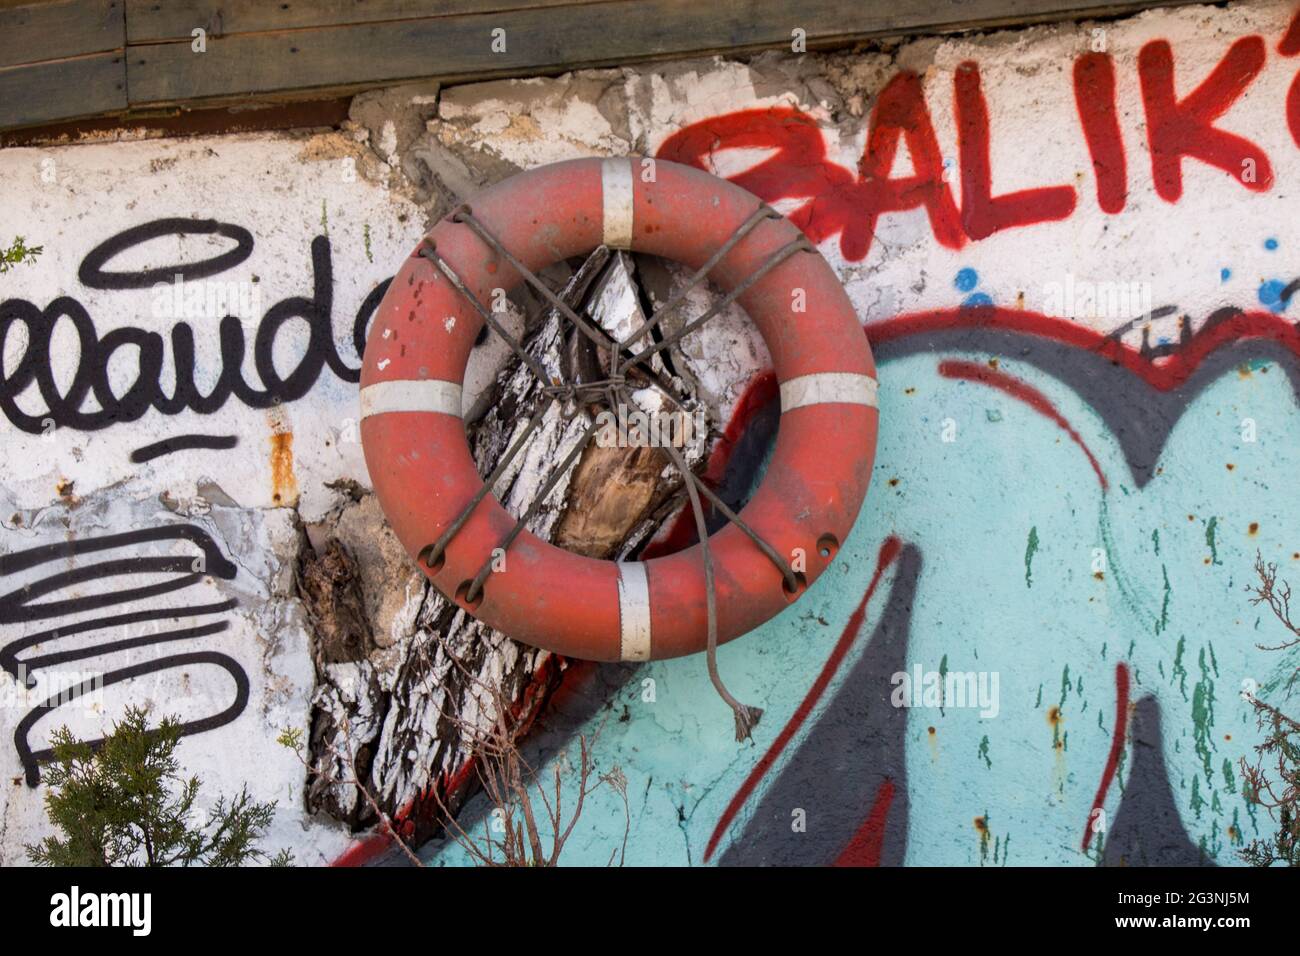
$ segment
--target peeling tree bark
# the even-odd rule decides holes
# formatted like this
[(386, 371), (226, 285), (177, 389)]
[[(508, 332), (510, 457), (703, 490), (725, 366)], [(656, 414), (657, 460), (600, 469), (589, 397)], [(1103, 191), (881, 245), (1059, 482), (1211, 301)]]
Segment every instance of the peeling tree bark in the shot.
[[(470, 752), (462, 725), (485, 727), (493, 720), (492, 705), (447, 655), (454, 654), (481, 683), (500, 687), (515, 708), (514, 721), (531, 721), (557, 683), (565, 662), (544, 651), (524, 646), (475, 620), (425, 582), (423, 600), (410, 631), (384, 666), (374, 655), (337, 654), (336, 647), (356, 647), (360, 626), (350, 618), (340, 622), (330, 616), (339, 594), (352, 594), (337, 578), (348, 552), (327, 539), (320, 554), (306, 547), (301, 592), (320, 643), (307, 801), (311, 810), (327, 813), (359, 829), (376, 823), (368, 806), (355, 790), (335, 782), (350, 775), (329, 750), (351, 755), (385, 814), (405, 821), (405, 836), (417, 845), (435, 833), (438, 799), (455, 810), (471, 793)], [(526, 524), (536, 536), (593, 558), (618, 558), (632, 555), (680, 504), (682, 483), (662, 448), (604, 447), (591, 443)], [(597, 407), (554, 401), (536, 431), (492, 491), (515, 518), (527, 513), (551, 471), (579, 443)], [(582, 315), (584, 310), (611, 335), (622, 338), (644, 319), (631, 258), (600, 248), (563, 285), (560, 297)], [(481, 475), (489, 473), (541, 405), (551, 400), (527, 366), (514, 355), (496, 377), (494, 400), (482, 416), (467, 423), (467, 436)], [(552, 308), (525, 335), (525, 348), (551, 376), (565, 381), (590, 382), (606, 377), (610, 352), (593, 344)], [(685, 385), (656, 360), (652, 370), (690, 407), (695, 402)], [(682, 452), (693, 468), (702, 462), (709, 436), (698, 433)]]

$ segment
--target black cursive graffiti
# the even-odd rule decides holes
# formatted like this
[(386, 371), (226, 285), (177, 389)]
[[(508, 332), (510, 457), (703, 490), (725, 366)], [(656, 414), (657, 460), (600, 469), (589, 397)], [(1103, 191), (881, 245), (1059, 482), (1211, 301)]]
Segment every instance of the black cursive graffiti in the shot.
[[(220, 375), (205, 394), (195, 382), (196, 339), (191, 325), (181, 320), (171, 328), (169, 338), (174, 380), (170, 393), (161, 384), (168, 341), (160, 333), (133, 326), (118, 327), (100, 335), (85, 307), (74, 297), (60, 295), (43, 308), (19, 297), (0, 302), (0, 351), (4, 351), (11, 332), (21, 323), (28, 337), (18, 359), (0, 370), (0, 409), (12, 425), (29, 434), (44, 434), (61, 426), (89, 432), (140, 419), (151, 408), (171, 417), (187, 410), (206, 415), (218, 411), (231, 399), (261, 410), (306, 396), (326, 367), (343, 382), (359, 382), (361, 368), (350, 366), (339, 353), (333, 337), (333, 279), (330, 241), (325, 235), (311, 240), (312, 295), (288, 297), (268, 308), (252, 334), (252, 361), (262, 388), (246, 382), (242, 370), (249, 345), (241, 319), (227, 314), (218, 323)], [(87, 287), (104, 290), (139, 289), (179, 276), (191, 280), (217, 275), (243, 262), (251, 254), (254, 239), (241, 227), (216, 221), (170, 218), (129, 228), (95, 247), (82, 261), (78, 276)], [(215, 234), (235, 240), (235, 248), (207, 260), (133, 272), (104, 270), (106, 263), (130, 249), (166, 235)], [(55, 378), (51, 336), (60, 320), (70, 321), (77, 340), (77, 363), (65, 390), (61, 390)], [(285, 326), (298, 319), (307, 322), (309, 338), (293, 369), (282, 377), (273, 360), (277, 339)], [(369, 322), (390, 280), (370, 292), (353, 320), (352, 339), (360, 356)], [(135, 379), (119, 393), (110, 384), (109, 368), (116, 352), (135, 348)], [(24, 410), (17, 399), (34, 386), (43, 408)], [(92, 396), (96, 407), (84, 407)]]
[[(73, 539), (0, 556), (0, 578), (93, 553), (180, 539), (198, 547), (195, 553), (164, 556), (137, 556), (101, 561), (56, 572), (0, 595), (0, 624), (25, 624), (35, 621), (63, 618), (142, 600), (155, 604), (158, 597), (190, 587), (208, 574), (230, 581), (237, 570), (203, 529), (186, 523), (107, 535)], [(144, 609), (67, 621), (20, 637), (0, 647), (0, 666), (28, 689), (36, 687), (35, 672), (73, 661), (213, 635), (229, 628), (229, 622), (223, 620), (93, 643), (87, 646), (20, 658), (19, 653), (54, 640), (89, 632), (112, 632), (133, 624), (219, 614), (236, 607), (236, 600), (185, 606), (151, 606)], [(91, 691), (155, 672), (203, 664), (222, 667), (236, 683), (233, 703), (217, 714), (182, 724), (182, 734), (194, 734), (219, 727), (236, 719), (247, 706), (249, 690), (248, 676), (234, 659), (212, 650), (176, 654), (111, 670), (100, 677), (64, 689), (33, 707), (17, 725), (13, 742), (31, 788), (40, 782), (39, 764), (53, 756), (50, 749), (33, 750), (27, 739), (39, 719)], [(149, 582), (69, 598), (41, 600), (65, 590), (76, 595), (82, 585), (117, 577), (145, 577)], [(102, 738), (89, 742), (93, 748), (102, 745)], [(156, 575), (176, 575), (156, 582)]]

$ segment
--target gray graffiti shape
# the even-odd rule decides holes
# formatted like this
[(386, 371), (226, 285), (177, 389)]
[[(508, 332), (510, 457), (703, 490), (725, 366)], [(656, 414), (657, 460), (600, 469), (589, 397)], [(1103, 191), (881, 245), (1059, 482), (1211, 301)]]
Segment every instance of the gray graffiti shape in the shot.
[[(721, 866), (782, 865), (826, 865), (834, 862), (868, 817), (879, 788), (887, 780), (893, 783), (894, 796), (886, 817), (880, 865), (900, 866), (905, 858), (908, 808), (905, 758), (907, 710), (891, 705), (892, 674), (905, 671), (912, 613), (922, 564), (920, 549), (908, 544), (901, 549), (888, 599), (878, 623), (826, 709), (759, 802), (748, 823), (719, 859)], [(791, 810), (800, 807), (815, 824), (802, 833), (793, 831)]]
[(1130, 729), (1130, 749), (1132, 764), (1118, 810), (1104, 846), (1103, 866), (1198, 866), (1213, 865), (1191, 840), (1183, 827), (1170, 785), (1163, 754), (1160, 709), (1155, 697), (1145, 696), (1136, 704)]

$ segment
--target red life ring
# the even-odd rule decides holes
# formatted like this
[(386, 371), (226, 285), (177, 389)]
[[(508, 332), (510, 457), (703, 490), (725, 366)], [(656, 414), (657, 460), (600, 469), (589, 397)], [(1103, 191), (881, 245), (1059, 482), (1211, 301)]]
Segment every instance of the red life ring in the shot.
[[(740, 516), (781, 555), (806, 554), (800, 590), (822, 572), (856, 520), (872, 472), (878, 421), (874, 362), (859, 320), (834, 271), (811, 246), (768, 271), (737, 299), (757, 326), (771, 353), (783, 408), (776, 443), (766, 475)], [(483, 486), (465, 437), (461, 407), (463, 374), (483, 320), (436, 265), (417, 250), (403, 264), (378, 308), (366, 344), (361, 381), (361, 440), (376, 495), (400, 541), (414, 559), (446, 530)], [(646, 562), (607, 562), (567, 552), (525, 531), (508, 546), (507, 570), (489, 577), (475, 607), (464, 602), (465, 587), (516, 524), (494, 496), (487, 495), (451, 540), (437, 566), (420, 565), (443, 594), (491, 626), (525, 643), (567, 656), (600, 661), (662, 659), (706, 649), (706, 593), (700, 545)], [(658, 255), (698, 270), (762, 206), (760, 200), (740, 187), (691, 167), (669, 162), (622, 158), (573, 160), (541, 167), (509, 178), (472, 199), (472, 216), (533, 273), (563, 258), (587, 254), (600, 245)], [(739, 528), (730, 523), (709, 538), (715, 571), (720, 642), (738, 637), (768, 620), (794, 600), (777, 568)], [(481, 303), (523, 281), (520, 273), (466, 224), (449, 216), (425, 237)], [(785, 218), (764, 218), (716, 264), (709, 278), (725, 291), (736, 288), (775, 252), (802, 236)], [(805, 311), (791, 308), (801, 288)]]

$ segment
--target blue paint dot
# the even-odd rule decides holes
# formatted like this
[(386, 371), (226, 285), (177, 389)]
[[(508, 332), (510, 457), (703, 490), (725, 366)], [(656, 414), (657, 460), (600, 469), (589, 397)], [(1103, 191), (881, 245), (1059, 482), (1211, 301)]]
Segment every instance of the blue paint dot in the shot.
[(1221, 281), (1226, 282), (1230, 278), (1232, 273), (1230, 269), (1225, 267), (1221, 269), (1220, 274)]
[(975, 293), (967, 297), (963, 302), (963, 307), (972, 307), (989, 306), (993, 305), (993, 301), (989, 295), (982, 293)]
[(1287, 305), (1282, 296), (1286, 284), (1280, 280), (1275, 279), (1264, 282), (1259, 288), (1258, 297), (1260, 302), (1272, 311), (1277, 312), (1283, 311)]
[(1279, 245), (1278, 240), (1275, 238), (1270, 237), (1264, 241), (1264, 246), (1267, 250), (1272, 251), (1277, 249)]
[(977, 272), (973, 268), (965, 267), (958, 272), (955, 279), (954, 284), (959, 291), (968, 292), (975, 288), (979, 281)]

